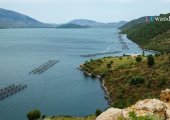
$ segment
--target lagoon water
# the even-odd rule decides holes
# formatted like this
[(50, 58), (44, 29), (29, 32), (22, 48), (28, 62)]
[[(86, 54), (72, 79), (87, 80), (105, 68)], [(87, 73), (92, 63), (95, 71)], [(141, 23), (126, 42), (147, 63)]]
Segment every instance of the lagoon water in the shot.
[[(81, 55), (109, 51), (121, 50), (121, 45), (118, 40), (118, 28), (96, 28), (94, 29), (4, 29), (0, 30), (0, 88), (2, 88), (12, 84), (27, 84), (28, 88), (1, 101), (0, 102), (0, 120), (26, 120), (26, 113), (31, 110), (35, 108), (41, 110), (42, 114), (49, 115), (61, 115), (84, 116), (94, 113), (96, 109), (105, 110), (108, 106), (107, 102), (104, 98), (105, 94), (103, 90), (100, 86), (99, 80), (90, 78), (85, 76), (81, 71), (77, 69), (78, 65), (85, 62), (86, 60), (90, 60), (92, 58), (83, 58), (79, 56)], [(29, 72), (40, 65), (48, 61), (49, 60), (59, 60), (61, 61), (46, 71), (42, 74), (38, 75), (28, 75)], [(114, 55), (121, 55), (124, 53), (141, 53), (141, 51), (136, 44), (127, 39), (125, 35), (123, 35), (124, 40), (128, 45), (130, 49), (119, 54)]]

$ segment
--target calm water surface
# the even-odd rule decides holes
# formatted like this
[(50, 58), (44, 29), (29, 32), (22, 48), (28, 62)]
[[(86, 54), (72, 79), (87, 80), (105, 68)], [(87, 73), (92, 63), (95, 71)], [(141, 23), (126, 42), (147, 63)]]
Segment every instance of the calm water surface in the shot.
[[(36, 108), (41, 110), (42, 114), (51, 115), (64, 115), (83, 116), (95, 113), (96, 108), (97, 109), (105, 110), (108, 106), (107, 102), (104, 98), (105, 95), (103, 90), (100, 86), (100, 82), (98, 80), (87, 77), (80, 71), (77, 68), (78, 65), (92, 58), (81, 58), (80, 55), (85, 54), (89, 54), (99, 52), (121, 50), (121, 46), (118, 40), (117, 29), (113, 28), (102, 29), (96, 28), (98, 29), (10, 29), (0, 30), (0, 88), (13, 84), (27, 84), (28, 88), (20, 92), (1, 101), (0, 102), (0, 120), (26, 120), (26, 113), (31, 110)], [(60, 62), (40, 75), (28, 75), (29, 72), (40, 65), (48, 61), (49, 60), (60, 60)], [(130, 50), (115, 55), (121, 55), (124, 53), (141, 53), (141, 51), (136, 44), (127, 39), (125, 35), (123, 35), (124, 40), (128, 43)]]

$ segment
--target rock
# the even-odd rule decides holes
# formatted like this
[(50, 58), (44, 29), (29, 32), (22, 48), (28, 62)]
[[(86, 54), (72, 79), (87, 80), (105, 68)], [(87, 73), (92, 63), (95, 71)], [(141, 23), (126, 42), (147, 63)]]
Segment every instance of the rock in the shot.
[(160, 94), (160, 100), (156, 99), (147, 99), (139, 101), (134, 105), (130, 107), (123, 109), (121, 109), (111, 108), (104, 112), (95, 119), (97, 120), (116, 120), (120, 117), (127, 119), (129, 118), (129, 113), (131, 112), (135, 112), (136, 115), (139, 116), (153, 115), (159, 117), (163, 119), (170, 120), (170, 89), (164, 89), (166, 90), (162, 90)]
[(170, 103), (170, 89), (164, 89), (166, 90), (162, 90), (160, 94), (160, 100), (166, 103)]
[(167, 108), (163, 102), (157, 99), (146, 99), (138, 102), (134, 105), (130, 107), (123, 110), (123, 116), (126, 118), (128, 118), (129, 114), (129, 112), (133, 112), (134, 111), (137, 115), (138, 116), (154, 115), (160, 117), (164, 119), (166, 118), (166, 112)]
[(97, 117), (96, 120), (117, 120), (121, 115), (122, 117), (122, 110), (120, 109), (114, 108), (110, 108), (104, 112)]

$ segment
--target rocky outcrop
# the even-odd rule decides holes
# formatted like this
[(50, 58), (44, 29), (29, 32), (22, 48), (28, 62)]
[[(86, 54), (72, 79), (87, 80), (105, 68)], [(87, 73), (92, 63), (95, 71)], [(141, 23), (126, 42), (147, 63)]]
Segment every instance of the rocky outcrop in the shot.
[(162, 90), (160, 94), (160, 100), (161, 100), (166, 103), (169, 103), (170, 105), (170, 89), (164, 89), (166, 90)]
[(123, 116), (124, 118), (128, 118), (130, 112), (134, 112), (138, 115), (136, 116), (141, 116), (152, 115), (159, 116), (161, 118), (165, 119), (166, 117), (166, 112), (167, 108), (163, 102), (157, 99), (145, 99), (147, 100), (143, 100), (138, 102), (134, 105), (128, 108), (126, 108), (122, 110), (123, 112)]
[(166, 115), (167, 113), (167, 120), (170, 120), (170, 89), (164, 89), (166, 90), (162, 90), (160, 94), (160, 100), (164, 102), (164, 103), (167, 108)]
[(135, 112), (137, 116), (140, 116), (153, 115), (166, 120), (170, 120), (170, 89), (165, 89), (167, 90), (162, 90), (160, 96), (160, 100), (156, 99), (147, 99), (139, 101), (134, 105), (133, 105), (130, 107), (123, 109), (121, 109), (111, 108), (104, 112), (95, 119), (97, 120), (117, 120), (118, 118), (119, 117), (126, 118), (128, 119), (130, 111), (131, 112)]

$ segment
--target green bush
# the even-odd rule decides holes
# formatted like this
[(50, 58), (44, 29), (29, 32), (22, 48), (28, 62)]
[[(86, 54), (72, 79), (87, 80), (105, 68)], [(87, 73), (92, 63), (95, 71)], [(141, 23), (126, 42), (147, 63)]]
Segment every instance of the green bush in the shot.
[(129, 119), (127, 120), (164, 120), (156, 116), (152, 115), (141, 116), (137, 116), (135, 112), (130, 112), (129, 115)]
[(136, 77), (132, 77), (129, 82), (131, 86), (132, 85), (143, 84), (145, 82), (144, 78), (139, 76), (134, 76)]
[(31, 111), (28, 113), (27, 114), (27, 118), (30, 120), (35, 120), (41, 117), (41, 112), (39, 110), (35, 109), (36, 110)]
[(137, 62), (141, 62), (142, 61), (142, 57), (141, 56), (137, 56), (136, 61)]
[(111, 63), (108, 63), (106, 67), (108, 68), (106, 69), (111, 69), (112, 67)]
[(101, 110), (97, 109), (95, 113), (96, 116), (98, 116), (103, 112)]
[(121, 99), (118, 101), (116, 101), (111, 104), (112, 107), (122, 109), (126, 108), (128, 106), (125, 100)]

